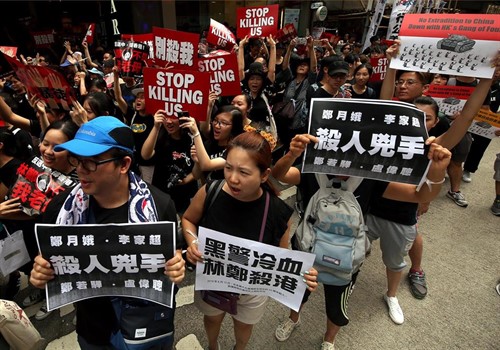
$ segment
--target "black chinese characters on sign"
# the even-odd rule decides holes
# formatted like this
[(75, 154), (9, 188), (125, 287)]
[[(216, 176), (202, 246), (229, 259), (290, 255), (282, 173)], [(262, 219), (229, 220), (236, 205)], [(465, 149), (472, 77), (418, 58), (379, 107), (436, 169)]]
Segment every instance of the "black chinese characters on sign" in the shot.
[(414, 184), (418, 185), (426, 173), (429, 165), (425, 143), (428, 136), (425, 124), (425, 113), (408, 103), (393, 101), (383, 101), (355, 99), (312, 99), (310, 116), (309, 133), (319, 138), (319, 142), (308, 146), (304, 155), (303, 172), (322, 173), (362, 177), (379, 180)]

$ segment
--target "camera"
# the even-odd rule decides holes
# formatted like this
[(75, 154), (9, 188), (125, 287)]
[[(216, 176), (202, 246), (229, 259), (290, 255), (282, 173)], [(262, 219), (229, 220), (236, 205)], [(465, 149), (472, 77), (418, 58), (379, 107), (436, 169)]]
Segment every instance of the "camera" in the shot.
[(181, 117), (188, 117), (190, 116), (188, 111), (180, 111), (182, 112), (178, 112), (177, 114), (179, 121), (179, 125), (182, 125), (188, 121), (185, 120), (180, 120)]
[(175, 186), (183, 179), (187, 176), (186, 172), (181, 168), (174, 164), (169, 166), (169, 172), (170, 174), (166, 182), (167, 183), (166, 188), (168, 190), (172, 189)]

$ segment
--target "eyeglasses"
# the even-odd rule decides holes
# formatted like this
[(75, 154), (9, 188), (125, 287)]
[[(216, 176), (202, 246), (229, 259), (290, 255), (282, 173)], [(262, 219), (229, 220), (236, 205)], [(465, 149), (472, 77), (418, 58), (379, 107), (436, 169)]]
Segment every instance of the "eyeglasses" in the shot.
[(72, 156), (68, 156), (67, 160), (71, 166), (76, 167), (81, 164), (84, 169), (90, 172), (94, 172), (96, 171), (98, 166), (109, 162), (122, 159), (122, 157), (115, 157), (103, 160), (97, 161), (87, 158), (82, 159)]
[(214, 119), (212, 122), (213, 125), (216, 126), (218, 125), (220, 127), (227, 127), (232, 125), (232, 123), (229, 123), (225, 121), (217, 120), (219, 119)]
[(422, 84), (422, 83), (415, 80), (409, 79), (410, 80), (405, 80), (399, 79), (401, 80), (396, 81), (396, 86), (401, 86), (405, 84), (408, 86), (412, 86), (416, 84)]

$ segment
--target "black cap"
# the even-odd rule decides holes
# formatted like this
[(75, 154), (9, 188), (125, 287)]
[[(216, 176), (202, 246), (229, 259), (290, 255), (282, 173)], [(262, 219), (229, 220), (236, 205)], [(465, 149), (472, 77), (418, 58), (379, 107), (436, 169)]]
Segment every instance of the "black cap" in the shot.
[(349, 70), (349, 65), (347, 62), (339, 60), (340, 61), (335, 61), (331, 63), (328, 67), (328, 75), (332, 76), (333, 75), (340, 73), (344, 74), (348, 74)]
[(249, 67), (246, 73), (247, 77), (249, 77), (253, 75), (258, 75), (264, 78), (266, 75), (267, 77), (267, 73), (264, 72), (264, 69), (262, 63), (258, 62), (252, 62), (249, 66)]

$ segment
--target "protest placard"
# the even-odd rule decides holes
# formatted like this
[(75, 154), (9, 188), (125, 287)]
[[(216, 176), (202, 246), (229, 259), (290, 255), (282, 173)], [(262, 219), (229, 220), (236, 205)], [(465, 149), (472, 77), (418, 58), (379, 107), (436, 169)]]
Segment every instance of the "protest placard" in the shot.
[(386, 57), (382, 57), (376, 57), (370, 58), (370, 64), (373, 68), (373, 72), (371, 76), (369, 81), (372, 82), (377, 82), (382, 81), (386, 78), (385, 77), (387, 71), (388, 61)]
[(390, 67), (396, 69), (444, 74), (482, 78), (489, 78), (493, 76), (494, 70), (491, 66), (491, 60), (496, 54), (500, 46), (498, 39), (500, 28), (500, 19), (498, 15), (480, 14), (407, 14), (404, 18), (400, 32), (401, 45), (398, 56), (391, 60)]
[(52, 48), (52, 47), (55, 43), (54, 31), (52, 30), (44, 30), (46, 31), (31, 32), (36, 48)]
[(88, 28), (84, 38), (83, 41), (84, 43), (85, 41), (88, 45), (92, 45), (93, 43), (94, 36), (95, 32), (95, 23), (91, 23)]
[(175, 222), (156, 222), (148, 223), (93, 225), (54, 225), (38, 224), (34, 227), (40, 253), (51, 265), (55, 272), (55, 278), (47, 283), (46, 290), (48, 311), (81, 300), (101, 296), (127, 296), (150, 300), (169, 307), (173, 306), (173, 293), (174, 285), (164, 273), (165, 262), (172, 258), (175, 252)]
[(248, 37), (266, 37), (270, 35), (274, 35), (277, 31), (279, 9), (279, 5), (248, 7), (239, 7), (237, 10), (237, 38), (241, 39), (248, 35)]
[(115, 64), (118, 68), (122, 76), (133, 77), (142, 76), (142, 71), (145, 66), (145, 61), (148, 57), (149, 53), (149, 46), (141, 42), (136, 42), (119, 40), (114, 43), (115, 60)]
[(238, 73), (238, 66), (237, 57), (234, 53), (230, 53), (220, 50), (212, 52), (199, 60), (198, 64), (200, 72), (210, 72), (210, 91), (214, 92), (219, 96), (232, 96), (241, 94), (241, 86)]
[(11, 57), (16, 57), (18, 47), (0, 46), (0, 52), (1, 52)]
[(147, 112), (153, 114), (159, 109), (165, 110), (167, 116), (177, 116), (177, 112), (188, 111), (193, 118), (203, 122), (206, 118), (208, 103), (208, 97), (210, 89), (210, 73), (206, 72), (188, 71), (183, 71), (172, 69), (168, 70), (148, 67), (143, 69), (144, 78), (145, 100)]
[(126, 41), (137, 42), (143, 43), (149, 47), (149, 51), (148, 58), (153, 58), (154, 56), (154, 48), (153, 33), (148, 33), (144, 34), (123, 34), (121, 35), (121, 39)]
[(394, 0), (389, 21), (386, 38), (390, 40), (394, 40), (397, 39), (401, 29), (402, 23), (406, 15), (414, 11), (416, 0)]
[(437, 103), (439, 107), (439, 111), (444, 114), (448, 116), (453, 116), (462, 110), (467, 100), (470, 96), (474, 90), (474, 87), (464, 86), (440, 85), (431, 84), (426, 94), (434, 98)]
[(302, 280), (300, 273), (309, 269), (314, 265), (315, 254), (281, 248), (254, 241), (240, 238), (205, 228), (199, 227), (198, 235), (199, 247), (205, 258), (205, 264), (196, 264), (196, 277), (195, 290), (212, 290), (225, 291), (242, 294), (269, 296), (293, 310), (298, 311), (300, 307), (303, 295), (307, 286)]
[(156, 27), (153, 27), (154, 53), (155, 62), (161, 67), (170, 67), (181, 70), (198, 70), (198, 51), (199, 35), (191, 33)]
[(411, 104), (397, 101), (375, 101), (363, 99), (339, 99), (313, 98), (311, 102), (309, 133), (319, 139), (319, 143), (308, 145), (304, 154), (302, 171), (312, 173), (322, 173), (362, 177), (386, 181), (406, 183), (420, 185), (428, 169), (429, 161), (426, 156), (427, 150), (424, 143), (427, 138), (427, 133), (424, 113)]
[(227, 27), (211, 18), (210, 22), (210, 26), (206, 37), (207, 43), (228, 51), (231, 51), (236, 43), (236, 39), (234, 35)]
[(70, 110), (73, 103), (76, 99), (75, 93), (73, 89), (62, 74), (50, 68), (41, 66), (29, 65), (24, 65), (15, 59), (1, 53), (9, 63), (19, 79), (26, 87), (29, 94), (34, 95), (45, 102), (51, 109), (59, 109)]
[(486, 108), (481, 108), (477, 115), (475, 117), (473, 122), (469, 128), (468, 131), (472, 133), (492, 139), (499, 136), (500, 136), (496, 134), (500, 131), (500, 113), (493, 113), (490, 109)]
[(44, 165), (43, 160), (35, 156), (30, 161), (21, 163), (16, 171), (17, 179), (13, 186), (8, 190), (7, 198), (19, 198), (19, 203), (24, 213), (30, 216), (42, 214), (53, 197), (69, 188), (73, 187), (77, 181), (57, 171), (52, 170)]
[(295, 27), (292, 23), (288, 23), (290, 24), (287, 24), (276, 33), (276, 37), (275, 38), (276, 42), (285, 43), (289, 43), (293, 38), (297, 37), (297, 32)]

